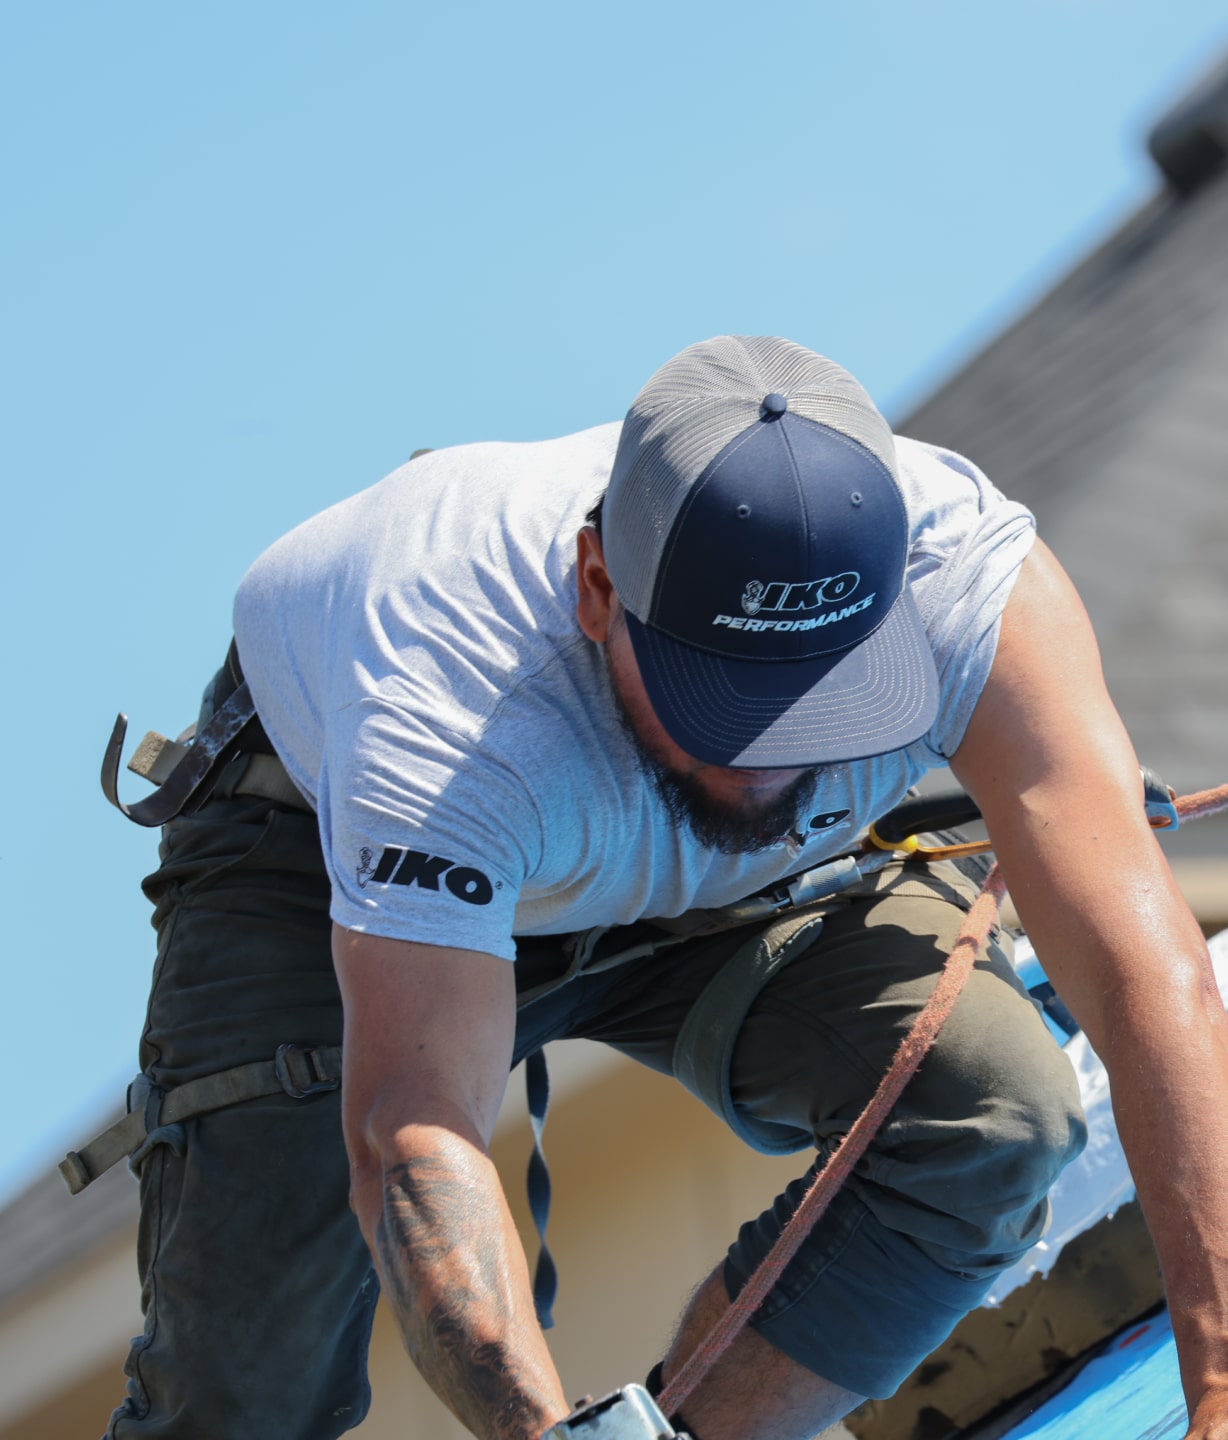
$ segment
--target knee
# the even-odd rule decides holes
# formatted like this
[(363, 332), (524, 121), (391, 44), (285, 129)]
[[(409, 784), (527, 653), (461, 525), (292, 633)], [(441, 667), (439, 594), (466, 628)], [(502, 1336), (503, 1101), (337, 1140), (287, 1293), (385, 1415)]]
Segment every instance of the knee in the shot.
[(962, 995), (915, 1080), (915, 1103), (935, 1106), (939, 1114), (962, 1122), (1009, 1168), (1017, 1151), (1019, 1164), (1052, 1169), (1053, 1174), (1081, 1148), (1086, 1136), (1076, 1076), (1072, 1065), (1047, 1028), (1038, 1008), (1014, 978), (988, 966), (974, 970)]
[(878, 1141), (867, 1172), (874, 1184), (896, 1197), (914, 1216), (901, 1227), (949, 1252), (951, 1263), (962, 1268), (996, 1268), (1017, 1258), (1042, 1235), (1048, 1216), (1047, 1194), (1063, 1167), (1082, 1150), (1087, 1134), (1074, 1070), (1025, 995), (990, 972), (978, 970)]

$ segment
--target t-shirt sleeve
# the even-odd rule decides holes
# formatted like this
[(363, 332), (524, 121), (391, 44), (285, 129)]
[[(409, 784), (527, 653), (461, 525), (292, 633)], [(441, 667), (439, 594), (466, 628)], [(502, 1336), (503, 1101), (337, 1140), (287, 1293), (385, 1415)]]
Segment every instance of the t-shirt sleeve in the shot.
[(960, 744), (993, 664), (1003, 613), (1022, 564), (1035, 540), (1035, 519), (1026, 507), (1005, 497), (977, 467), (963, 457), (935, 447), (914, 445), (913, 477), (928, 509), (909, 560), (910, 579), (931, 644), (940, 684), (940, 704), (935, 723), (923, 742), (927, 763), (944, 766)]
[(379, 697), (368, 697), (328, 717), (318, 793), (320, 830), (332, 889), (331, 916), (338, 925), (363, 933), (473, 950), (514, 960), (513, 926), (518, 893), (540, 854), (540, 822), (530, 797), (515, 772), (448, 730), (432, 728), (402, 707)]

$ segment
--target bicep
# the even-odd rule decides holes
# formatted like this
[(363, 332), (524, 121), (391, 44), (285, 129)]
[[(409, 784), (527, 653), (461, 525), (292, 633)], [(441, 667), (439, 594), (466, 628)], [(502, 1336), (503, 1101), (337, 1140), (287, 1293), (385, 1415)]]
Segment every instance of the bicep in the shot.
[(1051, 552), (1038, 540), (1025, 561), (1003, 616), (995, 662), (962, 741), (951, 761), (952, 769), (987, 812), (996, 812), (1009, 828), (1039, 806), (1047, 817), (1074, 790), (1107, 788), (1127, 800), (1131, 815), (1139, 813), (1133, 799), (1139, 792), (1137, 767), (1126, 732), (1106, 689), (1093, 630), (1077, 592)]
[(994, 666), (951, 768), (980, 806), (1017, 911), (1053, 981), (1089, 1030), (1100, 1031), (1110, 995), (1132, 979), (1158, 984), (1158, 961), (1178, 935), (1195, 940), (1189, 917), (1145, 817), (1136, 756), (1105, 686), (1092, 628), (1074, 587), (1050, 552), (1039, 543), (1026, 560), (1005, 611)]
[(515, 984), (513, 963), (485, 953), (371, 936), (334, 926), (333, 953), (345, 1011), (343, 1104), (347, 1141), (356, 1159), (363, 1150), (387, 1157), (403, 1133), (422, 1126), (450, 1130), (484, 1149), (489, 1142), (507, 1081), (515, 1032)]

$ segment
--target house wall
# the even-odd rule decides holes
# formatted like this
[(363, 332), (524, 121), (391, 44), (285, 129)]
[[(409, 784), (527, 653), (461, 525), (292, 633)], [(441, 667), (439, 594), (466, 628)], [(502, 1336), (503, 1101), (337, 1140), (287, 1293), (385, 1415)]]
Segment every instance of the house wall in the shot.
[(0, 1416), (4, 1440), (67, 1440), (101, 1434), (109, 1410), (122, 1395), (122, 1365), (129, 1337), (141, 1331), (138, 1287), (135, 1280), (135, 1229), (134, 1225), (91, 1251), (83, 1263), (61, 1272), (0, 1312)]

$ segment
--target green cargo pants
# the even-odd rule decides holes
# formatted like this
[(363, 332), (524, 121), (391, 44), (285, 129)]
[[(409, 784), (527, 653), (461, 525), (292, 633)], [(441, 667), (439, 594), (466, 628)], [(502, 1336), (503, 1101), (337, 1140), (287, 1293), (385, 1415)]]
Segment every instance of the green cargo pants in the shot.
[[(137, 1159), (141, 1190), (139, 1258), (146, 1326), (127, 1359), (128, 1393), (106, 1432), (118, 1440), (160, 1436), (183, 1440), (330, 1440), (360, 1422), (369, 1402), (364, 1359), (379, 1286), (351, 1210), (337, 1092), (297, 1099), (277, 1094), (155, 1129)], [(834, 1383), (867, 1395), (889, 1394), (1044, 1229), (1049, 1185), (1084, 1139), (1073, 1073), (996, 946), (982, 959), (939, 1040), (852, 1179), (812, 1234), (753, 1323), (771, 1342)], [(330, 959), (329, 895), (313, 816), (269, 800), (229, 795), (226, 788), (199, 812), (166, 827), (160, 868), (147, 879), (159, 944), (140, 1061), (157, 1094), (185, 1081), (274, 1054), (280, 1044), (340, 1044), (343, 1013)], [(962, 920), (971, 889), (950, 866), (886, 871), (875, 889), (828, 906), (811, 939), (756, 997), (733, 1045), (725, 1104), (743, 1135), (773, 1137), (773, 1148), (809, 1147), (824, 1157), (863, 1107), (931, 987)], [(679, 1035), (711, 977), (752, 937), (743, 929), (700, 940), (550, 989), (542, 985), (565, 969), (558, 937), (521, 942), (517, 986), (536, 997), (519, 1009), (516, 1060), (554, 1037), (586, 1035), (670, 1074)], [(798, 1201), (805, 1175), (733, 1240), (726, 1264), (727, 1287), (736, 1293)]]

